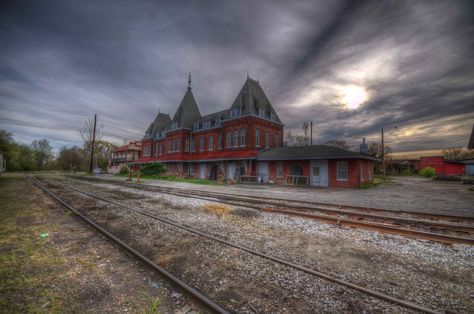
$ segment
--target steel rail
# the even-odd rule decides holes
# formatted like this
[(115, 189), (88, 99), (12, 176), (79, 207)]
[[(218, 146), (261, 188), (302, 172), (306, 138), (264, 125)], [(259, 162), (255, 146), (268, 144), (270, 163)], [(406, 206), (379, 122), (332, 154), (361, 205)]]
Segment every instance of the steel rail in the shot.
[[(125, 184), (118, 183), (116, 184), (139, 189), (151, 191), (156, 191), (183, 197), (199, 199), (211, 201), (217, 201), (221, 203), (237, 206), (241, 206), (261, 210), (311, 218), (328, 223), (378, 231), (393, 234), (405, 235), (410, 237), (426, 239), (448, 244), (455, 243), (474, 245), (474, 238), (464, 237), (418, 230), (396, 226), (381, 222), (371, 221), (365, 221), (356, 219), (346, 218), (338, 216), (313, 213), (289, 209), (267, 209), (252, 204), (253, 200), (244, 200), (228, 196), (202, 196), (195, 194), (182, 192), (168, 191), (163, 191), (152, 186), (146, 185), (140, 185), (132, 186)], [(463, 224), (463, 230), (468, 230), (472, 233), (472, 228)], [(421, 222), (415, 220), (406, 220), (412, 224)], [(386, 217), (388, 219), (401, 220), (401, 218)], [(248, 202), (251, 204), (240, 204), (235, 202)], [(456, 225), (449, 229), (456, 229)], [(446, 224), (441, 227), (446, 229)], [(228, 200), (235, 200), (233, 202)]]
[[(361, 206), (347, 205), (329, 203), (298, 200), (292, 200), (269, 197), (261, 196), (251, 196), (240, 194), (232, 194), (233, 197), (239, 197), (246, 198), (250, 200), (256, 200), (260, 201), (265, 200), (280, 202), (293, 203), (307, 205), (313, 205), (315, 209), (322, 209), (315, 206), (328, 206), (333, 208), (323, 208), (330, 210), (336, 210), (344, 208), (358, 210), (364, 212), (372, 212), (389, 213), (397, 215), (404, 214), (414, 216), (425, 217), (430, 220), (433, 219), (450, 219), (465, 220), (474, 223), (474, 217), (440, 214), (435, 214), (419, 212), (402, 211), (387, 209), (365, 207)], [(79, 180), (98, 181), (106, 182), (119, 185), (141, 187), (145, 186), (159, 190), (167, 190), (171, 191), (176, 190), (184, 190), (180, 188), (165, 187), (146, 184), (142, 183), (138, 184), (130, 182), (125, 182), (116, 180), (100, 178), (89, 178), (74, 176), (68, 176)], [(205, 193), (215, 195), (230, 196), (229, 193), (215, 192), (209, 192), (197, 189), (186, 189), (186, 192), (191, 192)]]
[(252, 254), (272, 261), (301, 271), (347, 287), (352, 289), (378, 298), (387, 301), (412, 309), (426, 313), (442, 313), (431, 309), (427, 308), (411, 302), (402, 300), (364, 287), (329, 275), (282, 259), (259, 252), (253, 249), (242, 246), (217, 237), (174, 222), (165, 218), (154, 215), (146, 211), (138, 210), (129, 206), (105, 198), (79, 189), (62, 184), (58, 184), (61, 186), (83, 194), (96, 199), (112, 204), (142, 215), (162, 222), (175, 227), (203, 237), (226, 245)]
[(219, 305), (202, 294), (198, 291), (181, 280), (165, 269), (155, 263), (151, 260), (111, 233), (88, 218), (78, 210), (69, 205), (53, 193), (36, 181), (29, 178), (30, 182), (42, 190), (59, 203), (76, 214), (86, 222), (105, 235), (114, 242), (118, 244), (142, 261), (158, 272), (189, 295), (196, 299), (206, 307), (216, 313), (229, 314), (230, 312), (226, 310)]

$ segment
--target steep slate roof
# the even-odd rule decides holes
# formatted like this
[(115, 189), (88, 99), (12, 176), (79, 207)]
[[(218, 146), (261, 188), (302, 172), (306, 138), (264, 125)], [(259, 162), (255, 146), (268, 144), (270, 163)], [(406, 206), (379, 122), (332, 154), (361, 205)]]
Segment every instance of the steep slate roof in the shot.
[(377, 160), (377, 159), (362, 153), (350, 151), (331, 146), (323, 145), (310, 145), (306, 146), (285, 147), (262, 149), (257, 156), (257, 160), (290, 160), (313, 159), (329, 159), (350, 158), (348, 159), (356, 158), (372, 160)]
[(189, 86), (174, 116), (172, 122), (178, 122), (178, 127), (192, 128), (195, 121), (200, 120), (201, 116), (199, 109), (191, 90)]
[(265, 94), (263, 90), (258, 82), (248, 77), (232, 105), (231, 110), (241, 106), (242, 114), (253, 114), (258, 115), (258, 110), (259, 106), (265, 112), (266, 118), (269, 118), (271, 113), (275, 115), (275, 120), (280, 123), (282, 123), (278, 116), (276, 112), (268, 99)]
[(163, 130), (168, 127), (171, 123), (171, 119), (169, 115), (167, 114), (159, 113), (156, 117), (154, 121), (150, 125), (147, 130), (144, 137), (145, 138), (155, 137), (161, 130)]
[(470, 149), (474, 149), (474, 123), (473, 126), (470, 137), (469, 141), (468, 146), (467, 148)]

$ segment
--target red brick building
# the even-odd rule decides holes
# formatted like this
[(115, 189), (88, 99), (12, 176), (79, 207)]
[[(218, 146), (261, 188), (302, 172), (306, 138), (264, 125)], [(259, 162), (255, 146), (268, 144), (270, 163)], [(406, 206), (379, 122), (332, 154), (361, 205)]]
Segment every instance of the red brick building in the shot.
[(191, 89), (191, 82), (173, 118), (160, 112), (147, 130), (142, 142), (142, 155), (137, 164), (158, 161), (166, 164), (168, 174), (213, 179), (221, 178), (228, 181), (269, 182), (280, 184), (291, 184), (351, 187), (373, 180), (373, 159), (363, 154), (321, 145), (298, 147), (283, 147), (283, 124), (261, 87), (258, 81), (248, 78), (229, 109), (203, 116), (201, 114)]

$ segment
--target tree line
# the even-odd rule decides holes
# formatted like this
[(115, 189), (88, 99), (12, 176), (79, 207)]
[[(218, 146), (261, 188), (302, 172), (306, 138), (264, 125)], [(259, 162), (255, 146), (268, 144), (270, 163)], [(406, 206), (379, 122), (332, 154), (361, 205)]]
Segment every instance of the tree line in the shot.
[[(75, 171), (88, 171), (90, 156), (90, 141), (85, 140), (82, 147), (76, 145), (71, 147), (63, 146), (56, 155), (47, 139), (34, 140), (29, 144), (23, 144), (15, 142), (13, 138), (13, 134), (4, 130), (0, 130), (0, 152), (6, 161), (6, 171), (33, 171), (52, 170)], [(113, 144), (99, 139), (96, 143), (94, 153), (94, 165), (102, 169), (107, 168), (109, 158), (112, 152), (117, 147)]]

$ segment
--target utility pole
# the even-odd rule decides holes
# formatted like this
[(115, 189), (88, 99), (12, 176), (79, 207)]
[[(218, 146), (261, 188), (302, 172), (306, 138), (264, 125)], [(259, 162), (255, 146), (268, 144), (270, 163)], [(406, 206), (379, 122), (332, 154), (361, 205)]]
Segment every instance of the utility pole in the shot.
[(312, 146), (313, 144), (313, 123), (311, 120), (310, 125), (310, 142)]
[(93, 173), (93, 168), (94, 150), (95, 146), (96, 128), (97, 114), (94, 115), (93, 133), (91, 144), (91, 148), (90, 165), (90, 173)]
[(381, 128), (381, 146), (382, 150), (381, 155), (382, 153), (382, 159), (383, 181), (386, 181), (386, 177), (385, 162), (385, 155), (384, 138), (384, 130), (385, 129)]

